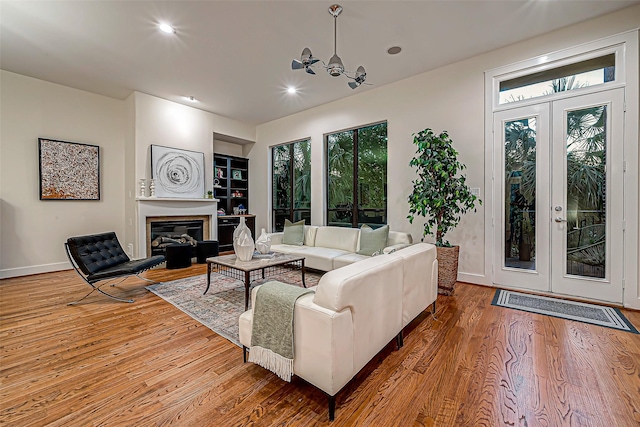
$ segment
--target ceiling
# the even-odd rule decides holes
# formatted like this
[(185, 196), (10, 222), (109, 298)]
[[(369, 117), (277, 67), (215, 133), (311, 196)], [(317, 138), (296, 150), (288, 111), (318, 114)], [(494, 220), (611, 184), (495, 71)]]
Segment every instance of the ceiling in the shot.
[[(303, 47), (309, 47), (315, 56), (327, 62), (333, 52), (333, 19), (327, 10), (333, 1), (2, 1), (0, 5), (0, 67), (5, 70), (119, 99), (125, 99), (135, 90), (252, 124), (263, 123), (402, 79), (640, 2), (608, 0), (603, 1), (539, 0), (479, 1), (341, 1), (344, 10), (338, 19), (337, 52), (349, 71), (362, 64), (366, 69), (368, 85), (351, 90), (346, 77), (331, 77), (321, 68), (316, 76), (291, 70), (291, 59), (299, 58)], [(168, 22), (178, 31), (172, 35), (161, 33), (157, 27), (159, 22)], [(392, 56), (386, 53), (388, 47), (402, 46), (402, 53)], [(297, 94), (287, 94), (287, 86), (297, 86)], [(194, 96), (199, 102), (191, 103), (184, 98)]]

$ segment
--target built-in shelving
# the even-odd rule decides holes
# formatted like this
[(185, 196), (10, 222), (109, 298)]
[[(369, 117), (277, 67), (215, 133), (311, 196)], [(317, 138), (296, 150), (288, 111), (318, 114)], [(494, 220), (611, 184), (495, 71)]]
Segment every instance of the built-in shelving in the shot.
[(218, 209), (224, 209), (225, 215), (218, 215), (218, 236), (220, 253), (233, 250), (233, 231), (239, 223), (241, 215), (235, 215), (233, 209), (243, 205), (246, 210), (247, 215), (243, 215), (255, 239), (255, 216), (250, 214), (248, 201), (249, 191), (249, 160), (245, 158), (214, 153), (214, 197), (219, 200)]
[(224, 209), (225, 213), (229, 215), (234, 214), (233, 208), (236, 208), (242, 205), (247, 209), (246, 213), (249, 213), (248, 197), (249, 189), (248, 185), (249, 177), (248, 159), (244, 158), (214, 153), (214, 181), (213, 185), (214, 193), (214, 197), (220, 201), (218, 207)]

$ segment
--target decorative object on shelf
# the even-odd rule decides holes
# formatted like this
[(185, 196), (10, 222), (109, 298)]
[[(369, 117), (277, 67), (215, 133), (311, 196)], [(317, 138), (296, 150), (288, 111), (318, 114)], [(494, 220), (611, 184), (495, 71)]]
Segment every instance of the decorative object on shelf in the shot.
[(251, 260), (255, 248), (250, 229), (248, 227), (245, 222), (245, 217), (240, 217), (240, 223), (233, 233), (233, 245), (235, 254), (240, 261), (247, 261)]
[(412, 181), (413, 190), (408, 199), (410, 208), (408, 218), (411, 224), (415, 216), (421, 216), (428, 219), (424, 224), (423, 235), (435, 234), (437, 250), (438, 268), (438, 293), (452, 296), (457, 278), (459, 247), (453, 246), (444, 239), (445, 232), (456, 227), (464, 213), (475, 209), (476, 201), (482, 203), (471, 191), (466, 184), (466, 177), (458, 173), (467, 167), (457, 160), (458, 153), (452, 146), (453, 142), (445, 130), (437, 136), (431, 129), (427, 128), (414, 135), (413, 143), (417, 146), (416, 154), (409, 165), (417, 168), (417, 179)]
[(247, 210), (243, 204), (239, 204), (238, 207), (239, 214), (241, 214), (243, 215), (247, 213)]
[(268, 254), (270, 250), (271, 246), (271, 240), (270, 236), (266, 234), (265, 228), (262, 228), (261, 233), (261, 235), (257, 238), (255, 242), (256, 250), (262, 254)]
[(222, 216), (226, 215), (226, 213), (224, 209), (225, 208), (220, 208), (217, 210), (217, 214), (218, 216)]
[(241, 180), (242, 178), (242, 171), (238, 170), (233, 170), (232, 173), (232, 179), (237, 180)]
[(149, 186), (150, 192), (150, 197), (155, 198), (156, 196), (156, 188), (155, 179), (151, 179), (150, 182)]
[[(215, 173), (216, 177), (221, 179), (224, 178), (224, 173), (223, 169), (215, 167)], [(218, 182), (219, 184), (219, 181)]]
[(174, 148), (155, 145), (151, 145), (151, 161), (152, 177), (157, 180), (156, 194), (159, 197), (176, 198), (201, 198), (205, 190), (205, 184), (204, 153)]
[(208, 191), (207, 194), (207, 198), (212, 199), (213, 199), (213, 191)]
[[(215, 189), (214, 193), (218, 208), (224, 208), (228, 218), (220, 218), (217, 222), (218, 239), (220, 252), (233, 251), (233, 231), (241, 219), (237, 216), (249, 210), (249, 187), (248, 183), (250, 175), (249, 159), (220, 153), (214, 153), (212, 165), (210, 166), (210, 170), (215, 171), (219, 169), (223, 170), (226, 178), (219, 179), (220, 187)], [(255, 230), (255, 218), (250, 216), (246, 218), (247, 225), (252, 232), (257, 237), (259, 230)], [(237, 170), (242, 172), (242, 181), (232, 179), (232, 171)], [(240, 194), (233, 195), (234, 191), (240, 191), (242, 197), (236, 197)], [(237, 214), (234, 213), (234, 207), (238, 208)], [(239, 206), (242, 202), (243, 206)]]
[(233, 207), (233, 214), (235, 215), (239, 215), (240, 211), (238, 207)]
[(221, 187), (220, 182), (221, 181), (217, 178), (216, 178), (213, 180), (213, 184), (214, 188), (219, 188)]
[(314, 67), (316, 63), (321, 62), (323, 66), (331, 76), (336, 77), (343, 75), (348, 78), (354, 80), (347, 83), (353, 90), (363, 84), (370, 84), (365, 82), (367, 74), (363, 66), (359, 66), (355, 72), (346, 70), (341, 59), (337, 54), (337, 19), (343, 10), (342, 6), (335, 4), (329, 7), (328, 12), (334, 19), (334, 54), (330, 59), (328, 64), (312, 56), (311, 50), (306, 46), (302, 52), (300, 60), (294, 59), (291, 65), (292, 70), (304, 69), (309, 74), (315, 75)]
[(99, 146), (39, 138), (39, 165), (40, 179), (39, 184), (40, 200), (100, 200), (100, 193)]
[(232, 193), (232, 197), (236, 198), (240, 198), (243, 197), (243, 193), (238, 190), (236, 190)]
[(139, 186), (139, 196), (142, 197), (146, 197), (146, 179), (140, 179)]

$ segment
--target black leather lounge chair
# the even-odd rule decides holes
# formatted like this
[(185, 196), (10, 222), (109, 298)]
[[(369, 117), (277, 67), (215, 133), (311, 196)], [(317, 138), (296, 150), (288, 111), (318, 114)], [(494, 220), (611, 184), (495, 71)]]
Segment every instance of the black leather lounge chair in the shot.
[[(119, 282), (111, 284), (114, 286), (130, 276), (134, 275), (148, 282), (154, 282), (138, 275), (141, 273), (165, 261), (165, 256), (158, 255), (143, 259), (131, 260), (124, 251), (117, 238), (114, 232), (68, 238), (65, 247), (67, 255), (72, 266), (78, 274), (92, 289), (89, 293), (79, 300), (68, 304), (75, 304), (86, 298), (95, 290), (115, 300), (132, 303), (133, 299), (122, 299), (105, 292), (99, 288), (108, 283), (111, 279), (122, 278)], [(98, 285), (102, 280), (107, 282)]]

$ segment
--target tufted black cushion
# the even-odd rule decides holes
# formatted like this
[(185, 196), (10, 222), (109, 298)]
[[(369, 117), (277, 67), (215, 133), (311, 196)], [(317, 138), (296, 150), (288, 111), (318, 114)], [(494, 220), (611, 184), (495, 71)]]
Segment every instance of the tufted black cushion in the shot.
[(117, 265), (131, 261), (122, 248), (114, 232), (108, 232), (100, 234), (75, 237), (69, 238), (67, 242), (71, 254), (84, 274), (90, 275)]
[(105, 279), (122, 276), (137, 274), (157, 265), (165, 261), (165, 256), (161, 255), (157, 255), (149, 258), (133, 260), (104, 269), (88, 276), (87, 280), (92, 283)]

